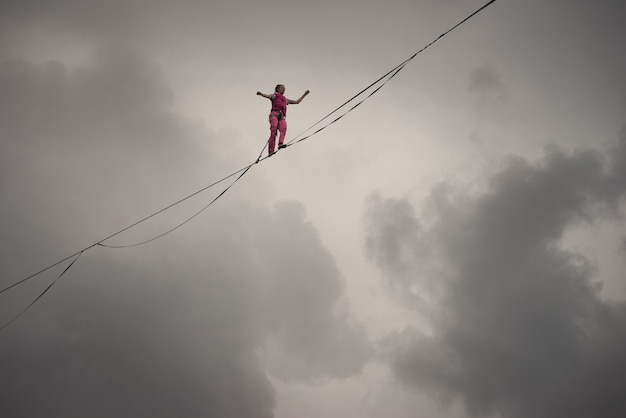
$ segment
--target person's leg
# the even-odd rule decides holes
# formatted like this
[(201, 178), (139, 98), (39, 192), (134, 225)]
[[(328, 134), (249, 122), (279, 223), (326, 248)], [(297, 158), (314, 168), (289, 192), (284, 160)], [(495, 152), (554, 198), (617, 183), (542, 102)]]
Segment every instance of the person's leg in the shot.
[(285, 146), (283, 146), (286, 134), (287, 128), (287, 123), (285, 119), (283, 119), (278, 122), (278, 130), (280, 134), (279, 137), (279, 148), (283, 148)]
[(275, 151), (275, 147), (277, 131), (279, 126), (279, 122), (277, 118), (273, 116), (270, 116), (269, 120), (270, 124), (270, 136), (268, 140), (268, 152), (271, 156)]

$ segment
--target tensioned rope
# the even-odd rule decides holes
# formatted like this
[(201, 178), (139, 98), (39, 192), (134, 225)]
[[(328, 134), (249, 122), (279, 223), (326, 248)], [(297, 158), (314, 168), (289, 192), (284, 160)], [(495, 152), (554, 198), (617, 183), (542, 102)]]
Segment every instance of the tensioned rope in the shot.
[[(199, 215), (223, 196), (249, 171), (251, 167), (267, 159), (270, 155), (260, 158), (266, 145), (264, 144), (260, 154), (254, 162), (173, 203), (90, 245), (58, 261), (19, 281), (0, 290), (0, 294), (21, 284), (73, 258), (71, 262), (59, 276), (25, 308), (9, 321), (0, 326), (1, 331), (16, 320), (29, 309), (62, 278), (83, 253), (96, 246), (111, 248), (127, 248), (142, 245), (158, 239), (178, 229)], [(137, 243), (124, 245), (109, 245), (104, 242), (160, 214), (209, 189), (237, 175), (240, 175), (219, 194), (204, 207), (181, 223), (158, 235), (146, 240)], [(405, 60), (316, 122), (297, 136), (286, 143), (287, 147), (310, 138), (338, 121), (346, 115), (354, 110), (364, 102), (375, 94), (411, 62), (414, 58), (443, 37), (457, 28), (495, 2), (495, 0), (490, 1), (466, 17)], [(307, 135), (302, 136), (373, 88), (377, 87), (351, 107), (329, 122)]]
[(37, 302), (46, 293), (51, 289), (54, 284), (59, 281), (64, 274), (69, 270), (83, 253), (86, 250), (83, 250), (65, 259), (64, 261), (70, 258), (75, 257), (72, 261), (54, 281), (49, 285), (28, 305), (24, 308), (16, 315), (11, 319), (5, 323), (0, 327), (0, 332), (7, 327), (21, 316)]

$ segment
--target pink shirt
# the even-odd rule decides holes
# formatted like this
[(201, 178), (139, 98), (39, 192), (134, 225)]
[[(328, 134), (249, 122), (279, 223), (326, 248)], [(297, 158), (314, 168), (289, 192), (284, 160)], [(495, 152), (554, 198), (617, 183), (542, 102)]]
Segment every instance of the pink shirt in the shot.
[(271, 110), (272, 112), (277, 111), (282, 111), (285, 116), (287, 112), (287, 105), (292, 102), (292, 101), (288, 99), (283, 95), (277, 92), (271, 95), (272, 106)]

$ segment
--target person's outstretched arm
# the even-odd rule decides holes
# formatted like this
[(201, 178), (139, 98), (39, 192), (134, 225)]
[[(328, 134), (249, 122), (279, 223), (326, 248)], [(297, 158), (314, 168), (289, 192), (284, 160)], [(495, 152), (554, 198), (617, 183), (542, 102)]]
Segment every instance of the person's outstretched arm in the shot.
[(268, 99), (271, 99), (271, 95), (265, 94), (259, 91), (256, 94)]
[(290, 100), (289, 103), (292, 104), (298, 104), (310, 93), (309, 90), (306, 90), (302, 96), (298, 99), (294, 101), (295, 100)]

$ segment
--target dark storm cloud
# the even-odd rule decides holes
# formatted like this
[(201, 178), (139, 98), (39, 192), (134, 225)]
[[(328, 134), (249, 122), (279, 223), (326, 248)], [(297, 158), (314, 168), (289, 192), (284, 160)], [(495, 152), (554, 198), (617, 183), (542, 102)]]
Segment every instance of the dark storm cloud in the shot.
[[(560, 248), (559, 242), (567, 228), (579, 222), (595, 220), (614, 212), (624, 195), (626, 179), (622, 174), (625, 141), (623, 134), (610, 158), (595, 149), (566, 153), (556, 148), (549, 149), (541, 163), (531, 164), (520, 158), (514, 158), (493, 178), (487, 191), (477, 196), (446, 186), (434, 191), (428, 202), (428, 212), (436, 215), (434, 221), (425, 226), (403, 201), (375, 201), (368, 211), (368, 246), (371, 258), (388, 275), (397, 274), (398, 256), (391, 250), (416, 242), (428, 242), (430, 253), (409, 251), (415, 258), (410, 264), (429, 265), (439, 256), (450, 267), (433, 278), (415, 271), (411, 279), (418, 285), (425, 280), (438, 280), (444, 291), (439, 296), (439, 310), (430, 312), (430, 330), (408, 329), (388, 337), (383, 345), (389, 362), (398, 377), (409, 385), (429, 389), (440, 395), (460, 396), (474, 416), (545, 417), (586, 417), (591, 416), (618, 417), (626, 414), (626, 405), (621, 394), (621, 383), (626, 376), (626, 363), (622, 354), (626, 348), (626, 305), (622, 302), (602, 300), (599, 294), (600, 284), (594, 281), (598, 268), (582, 255)], [(404, 207), (401, 225), (398, 220), (398, 207)]]
[(610, 149), (609, 157), (611, 164), (607, 189), (607, 198), (613, 203), (617, 203), (616, 196), (623, 194), (626, 189), (626, 162), (626, 127), (624, 127), (619, 134), (619, 140), (617, 144)]
[[(237, 312), (248, 301), (242, 287), (227, 283), (227, 277), (216, 272), (217, 268), (191, 269), (181, 262), (164, 262), (156, 257), (149, 258), (137, 257), (134, 262), (113, 260), (84, 262), (84, 267), (70, 270), (66, 282), (2, 335), (3, 354), (1, 387), (3, 392), (3, 413), (13, 417), (46, 416), (58, 417), (65, 416), (123, 417), (142, 416), (168, 417), (175, 416), (272, 416), (273, 390), (256, 360), (253, 350), (256, 343), (247, 311)], [(193, 262), (193, 257), (185, 257), (184, 261)]]
[(436, 283), (428, 280), (419, 283), (414, 280), (415, 273), (425, 277), (430, 277), (429, 268), (418, 260), (435, 257), (430, 247), (423, 239), (423, 227), (415, 217), (414, 210), (411, 204), (405, 200), (395, 199), (384, 199), (378, 195), (373, 195), (368, 199), (367, 218), (377, 220), (382, 223), (369, 230), (365, 245), (366, 255), (379, 266), (384, 273), (384, 279), (397, 297), (415, 307), (420, 306), (428, 310), (427, 301), (423, 296), (429, 293), (436, 292)]
[(506, 86), (497, 70), (492, 65), (487, 65), (487, 66), (476, 68), (470, 73), (469, 91), (477, 95), (483, 101), (491, 99), (501, 101), (506, 97)]
[[(288, 380), (304, 380), (313, 378), (336, 377), (344, 378), (356, 374), (370, 357), (370, 345), (362, 328), (349, 317), (347, 303), (343, 297), (343, 285), (333, 258), (324, 248), (314, 226), (306, 221), (304, 208), (296, 202), (284, 202), (276, 206), (274, 211), (257, 220), (254, 227), (246, 231), (237, 231), (236, 235), (244, 234), (256, 257), (265, 269), (249, 275), (252, 279), (250, 285), (258, 299), (259, 307), (255, 314), (268, 328), (267, 358), (270, 370), (275, 376)], [(251, 214), (245, 218), (254, 219), (258, 217)]]
[(384, 270), (393, 272), (393, 278), (404, 277), (407, 271), (414, 269), (413, 262), (425, 249), (425, 243), (420, 240), (421, 228), (414, 216), (414, 208), (405, 200), (382, 200), (381, 196), (375, 195), (370, 198), (368, 209), (368, 217), (379, 219), (385, 223), (379, 229), (373, 230), (371, 235), (367, 237), (366, 246), (368, 252), (377, 264), (382, 266)]
[[(272, 371), (289, 378), (342, 377), (358, 372), (369, 355), (368, 343), (359, 325), (352, 322), (343, 304), (343, 289), (337, 267), (297, 202), (270, 209), (251, 203), (263, 187), (254, 175), (248, 175), (239, 187), (209, 212), (164, 239), (128, 251), (92, 247), (45, 297), (0, 335), (2, 350), (0, 388), (3, 394), (3, 412), (9, 417), (51, 416), (146, 416), (273, 417), (274, 394), (259, 352), (270, 352)], [(155, 210), (233, 169), (238, 146), (236, 138), (220, 136), (176, 113), (172, 94), (154, 65), (133, 50), (114, 44), (100, 50), (89, 65), (74, 70), (57, 61), (39, 65), (20, 58), (3, 62), (0, 72), (0, 161), (2, 195), (0, 243), (3, 287)], [(0, 296), (0, 311), (3, 323), (25, 305), (62, 270), (56, 269)], [(150, 234), (186, 217), (181, 212), (172, 212), (137, 234)], [(116, 245), (135, 238), (120, 236)]]
[[(92, 68), (67, 69), (60, 61), (37, 65), (20, 58), (1, 63), (0, 81), (4, 93), (0, 99), (1, 144), (2, 157), (3, 207), (8, 211), (6, 219), (22, 220), (38, 231), (40, 236), (75, 238), (86, 220), (95, 220), (95, 225), (89, 225), (95, 236), (120, 225), (120, 216), (136, 217), (179, 194), (180, 178), (195, 178), (201, 171), (203, 145), (212, 145), (205, 133), (175, 113), (171, 94), (151, 65), (128, 50), (110, 47), (99, 53)], [(7, 223), (8, 232), (23, 227), (23, 222)], [(211, 164), (218, 170), (226, 165), (217, 160)], [(85, 217), (85, 207), (91, 212)], [(52, 216), (56, 222), (48, 222)]]

